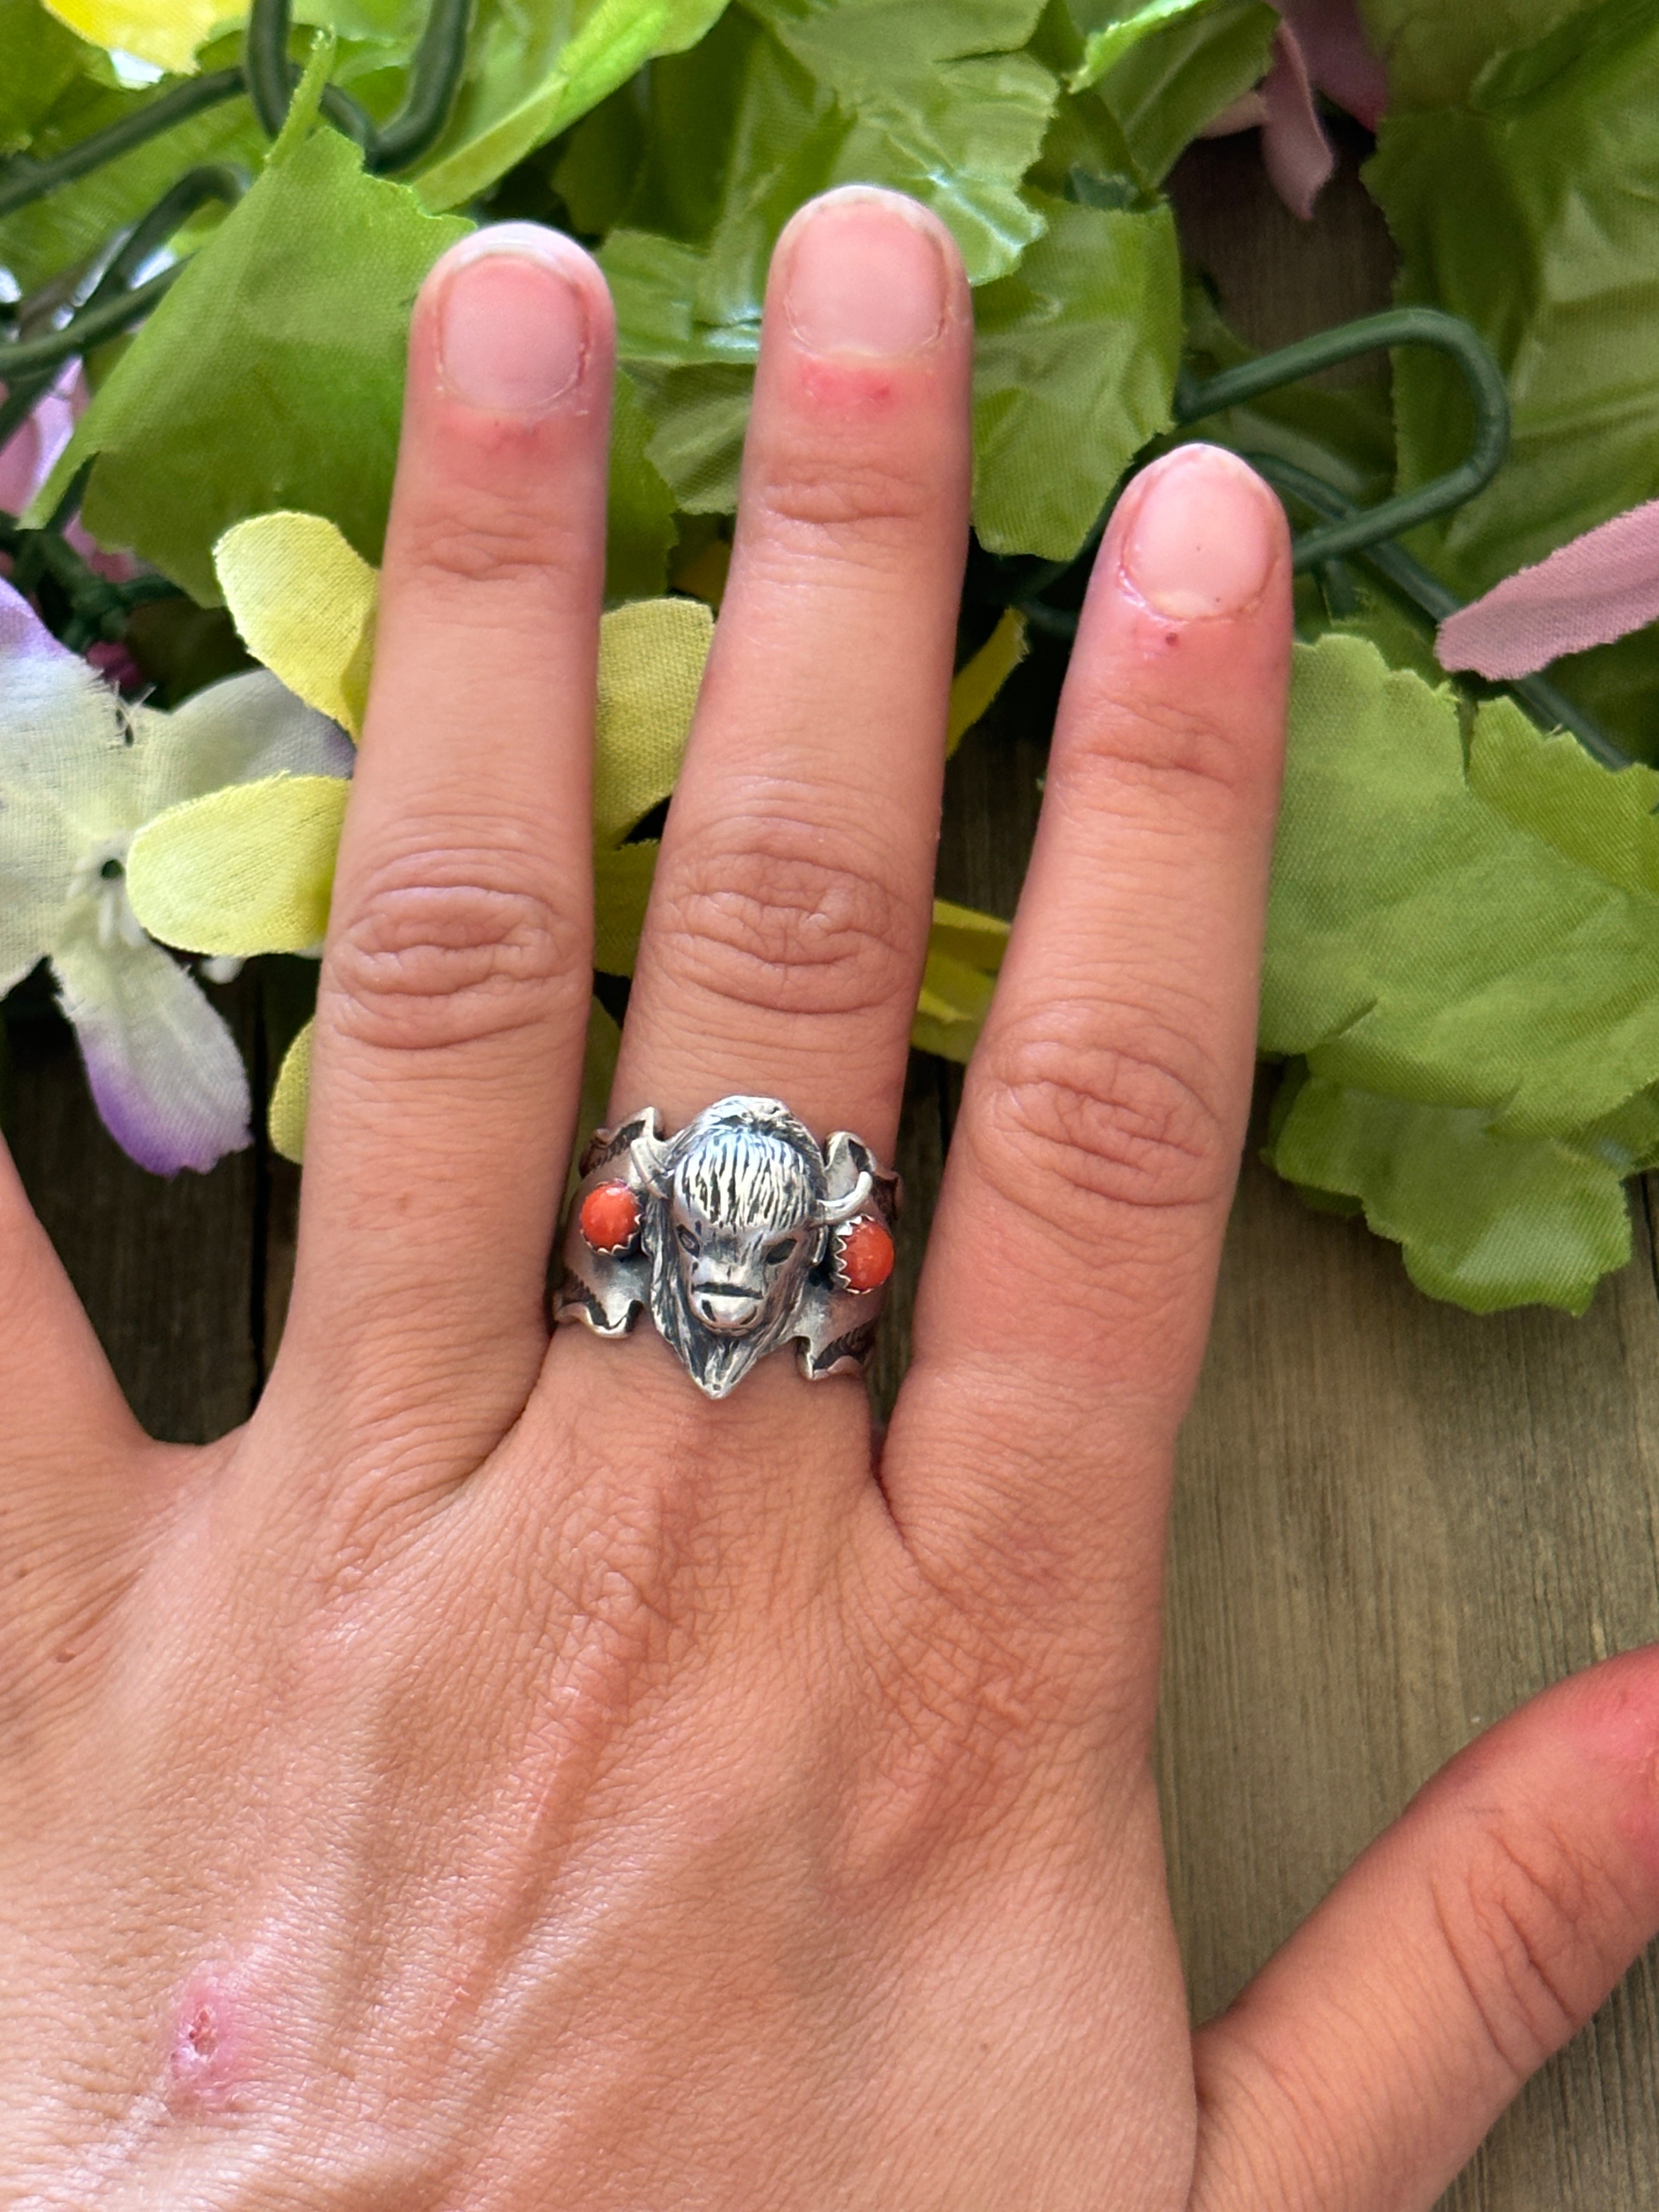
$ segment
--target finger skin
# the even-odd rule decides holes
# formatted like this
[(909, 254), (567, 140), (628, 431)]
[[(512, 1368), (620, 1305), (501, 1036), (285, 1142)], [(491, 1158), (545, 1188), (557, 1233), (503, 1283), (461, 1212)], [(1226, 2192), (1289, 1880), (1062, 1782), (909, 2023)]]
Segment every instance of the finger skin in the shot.
[[(942, 224), (900, 196), (859, 187), (830, 196), (793, 219), (774, 258), (732, 571), (685, 763), (668, 818), (612, 1095), (619, 1113), (654, 1102), (672, 1129), (724, 1093), (745, 1091), (780, 1097), (820, 1135), (848, 1127), (890, 1155), (928, 925), (951, 659), (967, 529), (971, 313), (958, 256)], [(849, 252), (860, 315), (876, 321), (863, 343), (836, 343), (809, 289), (825, 253)]]
[[(1079, 1602), (1111, 1616), (1150, 1701), (1170, 1449), (1201, 1355), (1251, 1087), (1259, 961), (1279, 773), (1290, 635), (1288, 542), (1279, 504), (1243, 463), (1211, 447), (1185, 447), (1146, 471), (1124, 495), (1097, 560), (1059, 713), (1038, 837), (996, 996), (968, 1076), (915, 1320), (915, 1360), (896, 1408), (883, 1473), (901, 1525), (941, 1574), (982, 1589), (1002, 1577), (1016, 1610), (1039, 1604), (1074, 1626)], [(1156, 566), (1158, 605), (1139, 573)]]
[(374, 684), (339, 861), (320, 990), (295, 1295), (279, 1369), (306, 1389), (320, 1371), (349, 1425), (397, 1420), (403, 1434), (441, 1433), (458, 1464), (487, 1448), (521, 1404), (546, 1346), (541, 1296), (574, 1117), (591, 982), (591, 757), (613, 337), (610, 301), (596, 267), (573, 243), (530, 226), (502, 225), (452, 248), (424, 284), (411, 328), (408, 398), (383, 574)]
[(1659, 1648), (1611, 1661), (1552, 1690), (1481, 1737), (1431, 1783), (1227, 2011), (1199, 2034), (1194, 2049), (1202, 2118), (1193, 2212), (1412, 2212), (1431, 2206), (1526, 2080), (1588, 2020), (1659, 1926)]
[(83, 1308), (29, 1201), (3, 1140), (0, 1139), (0, 1402), (5, 1415), (4, 1465), (0, 1478), (0, 1582), (12, 1559), (38, 1564), (41, 1548), (58, 1532), (70, 1544), (84, 1542), (86, 1518), (101, 1508), (136, 1507), (137, 1499), (118, 1496), (113, 1472), (145, 1445)]

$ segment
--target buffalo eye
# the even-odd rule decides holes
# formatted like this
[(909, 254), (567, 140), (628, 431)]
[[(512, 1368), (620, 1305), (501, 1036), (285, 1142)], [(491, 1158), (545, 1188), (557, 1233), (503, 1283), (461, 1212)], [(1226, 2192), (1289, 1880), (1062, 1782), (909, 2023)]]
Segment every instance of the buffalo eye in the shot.
[(770, 1266), (779, 1266), (790, 1257), (795, 1248), (793, 1237), (784, 1240), (769, 1248), (765, 1254), (766, 1261)]
[(698, 1249), (697, 1240), (689, 1229), (682, 1225), (677, 1228), (676, 1234), (680, 1245), (688, 1254), (695, 1255)]

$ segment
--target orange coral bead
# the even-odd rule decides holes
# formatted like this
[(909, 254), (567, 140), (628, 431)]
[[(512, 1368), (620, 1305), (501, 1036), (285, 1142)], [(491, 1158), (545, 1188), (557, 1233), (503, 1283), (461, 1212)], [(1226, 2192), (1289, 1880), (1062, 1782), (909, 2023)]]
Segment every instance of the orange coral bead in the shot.
[(622, 1251), (633, 1242), (638, 1231), (641, 1211), (637, 1196), (626, 1182), (614, 1182), (595, 1187), (582, 1201), (579, 1217), (580, 1228), (586, 1241), (598, 1252), (608, 1254)]
[(878, 1288), (889, 1279), (894, 1266), (894, 1243), (890, 1234), (881, 1222), (867, 1215), (856, 1220), (842, 1232), (837, 1254), (837, 1272), (845, 1287), (861, 1293)]

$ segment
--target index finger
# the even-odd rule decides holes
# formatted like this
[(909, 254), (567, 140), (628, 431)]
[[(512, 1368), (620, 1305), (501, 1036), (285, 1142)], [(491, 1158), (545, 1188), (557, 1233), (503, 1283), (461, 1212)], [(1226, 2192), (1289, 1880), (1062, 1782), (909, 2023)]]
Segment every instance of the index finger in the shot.
[(1149, 468), (1124, 495), (1097, 561), (1060, 705), (1038, 839), (998, 991), (969, 1074), (915, 1321), (915, 1361), (895, 1414), (884, 1476), (901, 1524), (941, 1571), (981, 1591), (1003, 1576), (1015, 1606), (1091, 1604), (1112, 1589), (1114, 1631), (1153, 1656), (1173, 1437), (1197, 1376), (1250, 1096), (1260, 955), (1279, 782), (1291, 631), (1288, 541), (1279, 501), (1244, 464), (1218, 449), (1194, 445)]

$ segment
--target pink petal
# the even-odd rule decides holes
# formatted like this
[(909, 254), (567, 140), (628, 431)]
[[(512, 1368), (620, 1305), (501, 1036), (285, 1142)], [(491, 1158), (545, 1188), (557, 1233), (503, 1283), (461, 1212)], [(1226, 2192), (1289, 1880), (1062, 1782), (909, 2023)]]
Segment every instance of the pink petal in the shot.
[(1297, 34), (1287, 23), (1282, 22), (1276, 34), (1274, 62), (1261, 88), (1267, 113), (1262, 140), (1263, 161), (1270, 179), (1286, 206), (1304, 221), (1310, 219), (1317, 196), (1334, 171), (1336, 157), (1317, 115), (1309, 70)]
[(1374, 132), (1388, 106), (1389, 88), (1386, 65), (1368, 46), (1356, 0), (1274, 0), (1297, 36), (1311, 78), (1320, 91)]
[(86, 404), (86, 386), (79, 362), (70, 364), (54, 386), (43, 394), (32, 410), (0, 451), (0, 508), (14, 514), (21, 514), (46, 481), (72, 433), (76, 417)]
[(1437, 640), (1438, 659), (1446, 669), (1470, 669), (1497, 681), (1533, 673), (1557, 658), (1612, 641), (1659, 618), (1659, 499), (1623, 513), (1555, 550), (1540, 563), (1519, 571), (1441, 623)]

